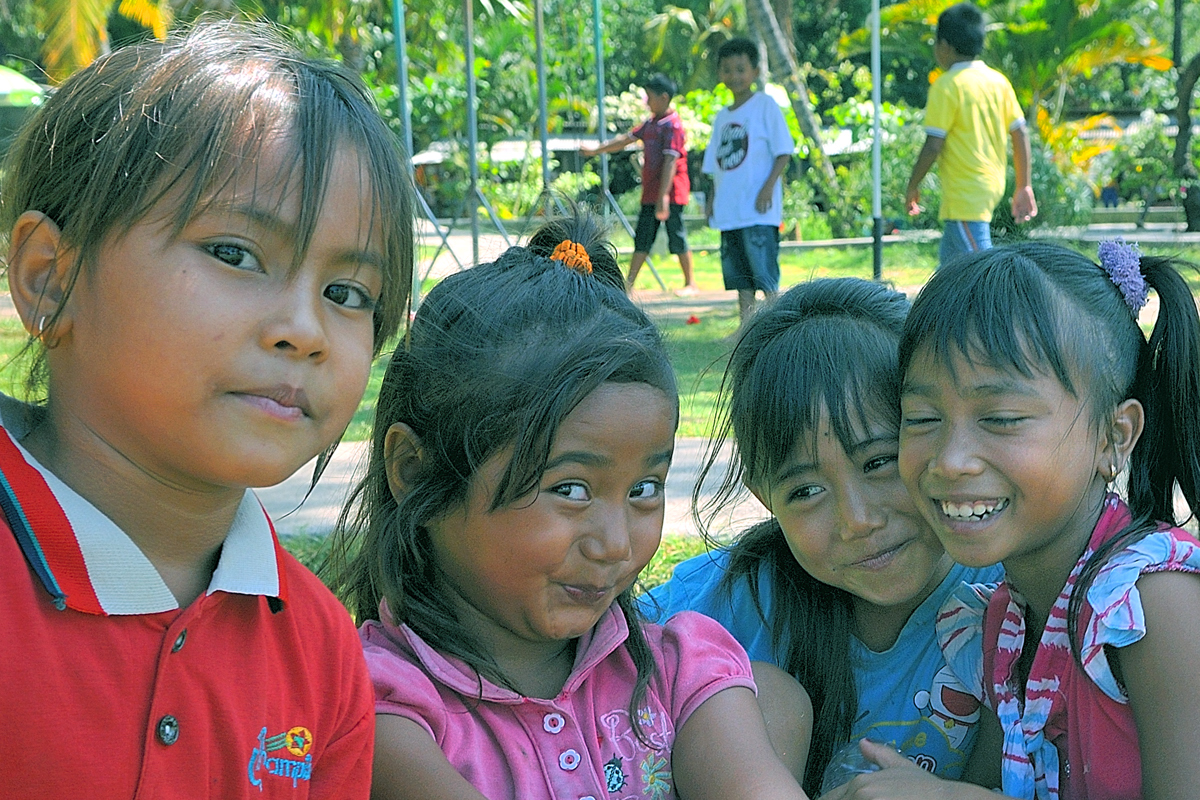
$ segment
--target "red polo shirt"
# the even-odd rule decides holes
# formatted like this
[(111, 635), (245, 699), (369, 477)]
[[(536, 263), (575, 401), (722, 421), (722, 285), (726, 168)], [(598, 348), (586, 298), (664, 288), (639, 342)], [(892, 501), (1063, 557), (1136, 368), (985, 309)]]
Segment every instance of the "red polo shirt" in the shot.
[(671, 110), (661, 117), (652, 117), (633, 129), (630, 135), (643, 141), (642, 194), (641, 204), (655, 205), (659, 202), (662, 167), (666, 155), (676, 156), (676, 165), (669, 203), (677, 205), (687, 205), (690, 193), (690, 180), (687, 167), (687, 155), (685, 145), (685, 133), (677, 111)]
[(135, 544), (97, 509), (39, 465), (0, 428), (0, 719), (5, 743), (0, 748), (0, 798), (368, 798), (374, 731), (373, 694), (356, 632), (347, 612), (319, 580), (279, 546), (269, 520), (254, 495), (248, 491), (226, 540), (207, 593), (181, 610), (159, 575)]

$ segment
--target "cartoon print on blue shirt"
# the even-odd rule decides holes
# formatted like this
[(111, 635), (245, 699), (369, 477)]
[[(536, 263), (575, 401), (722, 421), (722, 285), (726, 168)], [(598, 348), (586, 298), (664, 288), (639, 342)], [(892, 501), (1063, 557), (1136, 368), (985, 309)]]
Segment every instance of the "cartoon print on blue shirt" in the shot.
[(960, 750), (970, 730), (980, 719), (980, 701), (967, 691), (948, 666), (944, 666), (935, 673), (931, 689), (918, 691), (913, 699), (914, 704), (928, 720), (941, 729), (953, 749)]

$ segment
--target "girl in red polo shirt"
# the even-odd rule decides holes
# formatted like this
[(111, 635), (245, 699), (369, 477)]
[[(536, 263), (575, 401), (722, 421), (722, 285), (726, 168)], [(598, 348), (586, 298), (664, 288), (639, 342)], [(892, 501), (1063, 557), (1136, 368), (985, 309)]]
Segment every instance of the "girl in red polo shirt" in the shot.
[(249, 487), (275, 484), (337, 443), (360, 401), (375, 353), (402, 321), (411, 271), (411, 194), (400, 151), (360, 82), (338, 66), (308, 58), (263, 28), (216, 22), (169, 39), (116, 50), (63, 82), (20, 135), (5, 164), (2, 223), (10, 231), (7, 283), (35, 360), (27, 399), (0, 397), (0, 713), (6, 742), (0, 762), (0, 796), (7, 798), (91, 797), (350, 798), (368, 795), (374, 726), (370, 686), (351, 619), (333, 596), (279, 546), (269, 520)]

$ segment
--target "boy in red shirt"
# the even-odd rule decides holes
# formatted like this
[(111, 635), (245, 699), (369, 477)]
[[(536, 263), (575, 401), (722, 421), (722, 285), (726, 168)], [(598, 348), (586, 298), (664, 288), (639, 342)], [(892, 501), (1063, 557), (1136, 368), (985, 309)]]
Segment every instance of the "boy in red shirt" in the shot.
[(647, 258), (661, 222), (666, 222), (669, 251), (678, 257), (685, 285), (675, 293), (682, 297), (697, 293), (693, 275), (693, 264), (682, 219), (682, 211), (687, 202), (690, 191), (684, 130), (678, 114), (670, 106), (677, 89), (675, 83), (663, 74), (656, 74), (645, 83), (646, 102), (652, 116), (631, 131), (599, 144), (596, 148), (580, 148), (585, 157), (620, 151), (637, 140), (643, 141), (642, 202), (635, 234), (634, 250), (626, 283), (627, 290), (632, 289), (641, 267)]

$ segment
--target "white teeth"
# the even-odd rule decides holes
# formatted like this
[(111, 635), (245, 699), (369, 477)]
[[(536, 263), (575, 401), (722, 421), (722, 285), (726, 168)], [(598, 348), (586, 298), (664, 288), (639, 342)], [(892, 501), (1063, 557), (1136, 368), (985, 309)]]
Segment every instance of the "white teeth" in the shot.
[(941, 507), (944, 515), (953, 519), (979, 521), (987, 518), (1006, 507), (1008, 503), (1007, 499), (996, 502), (976, 501), (972, 503), (956, 503), (949, 501), (941, 501)]

